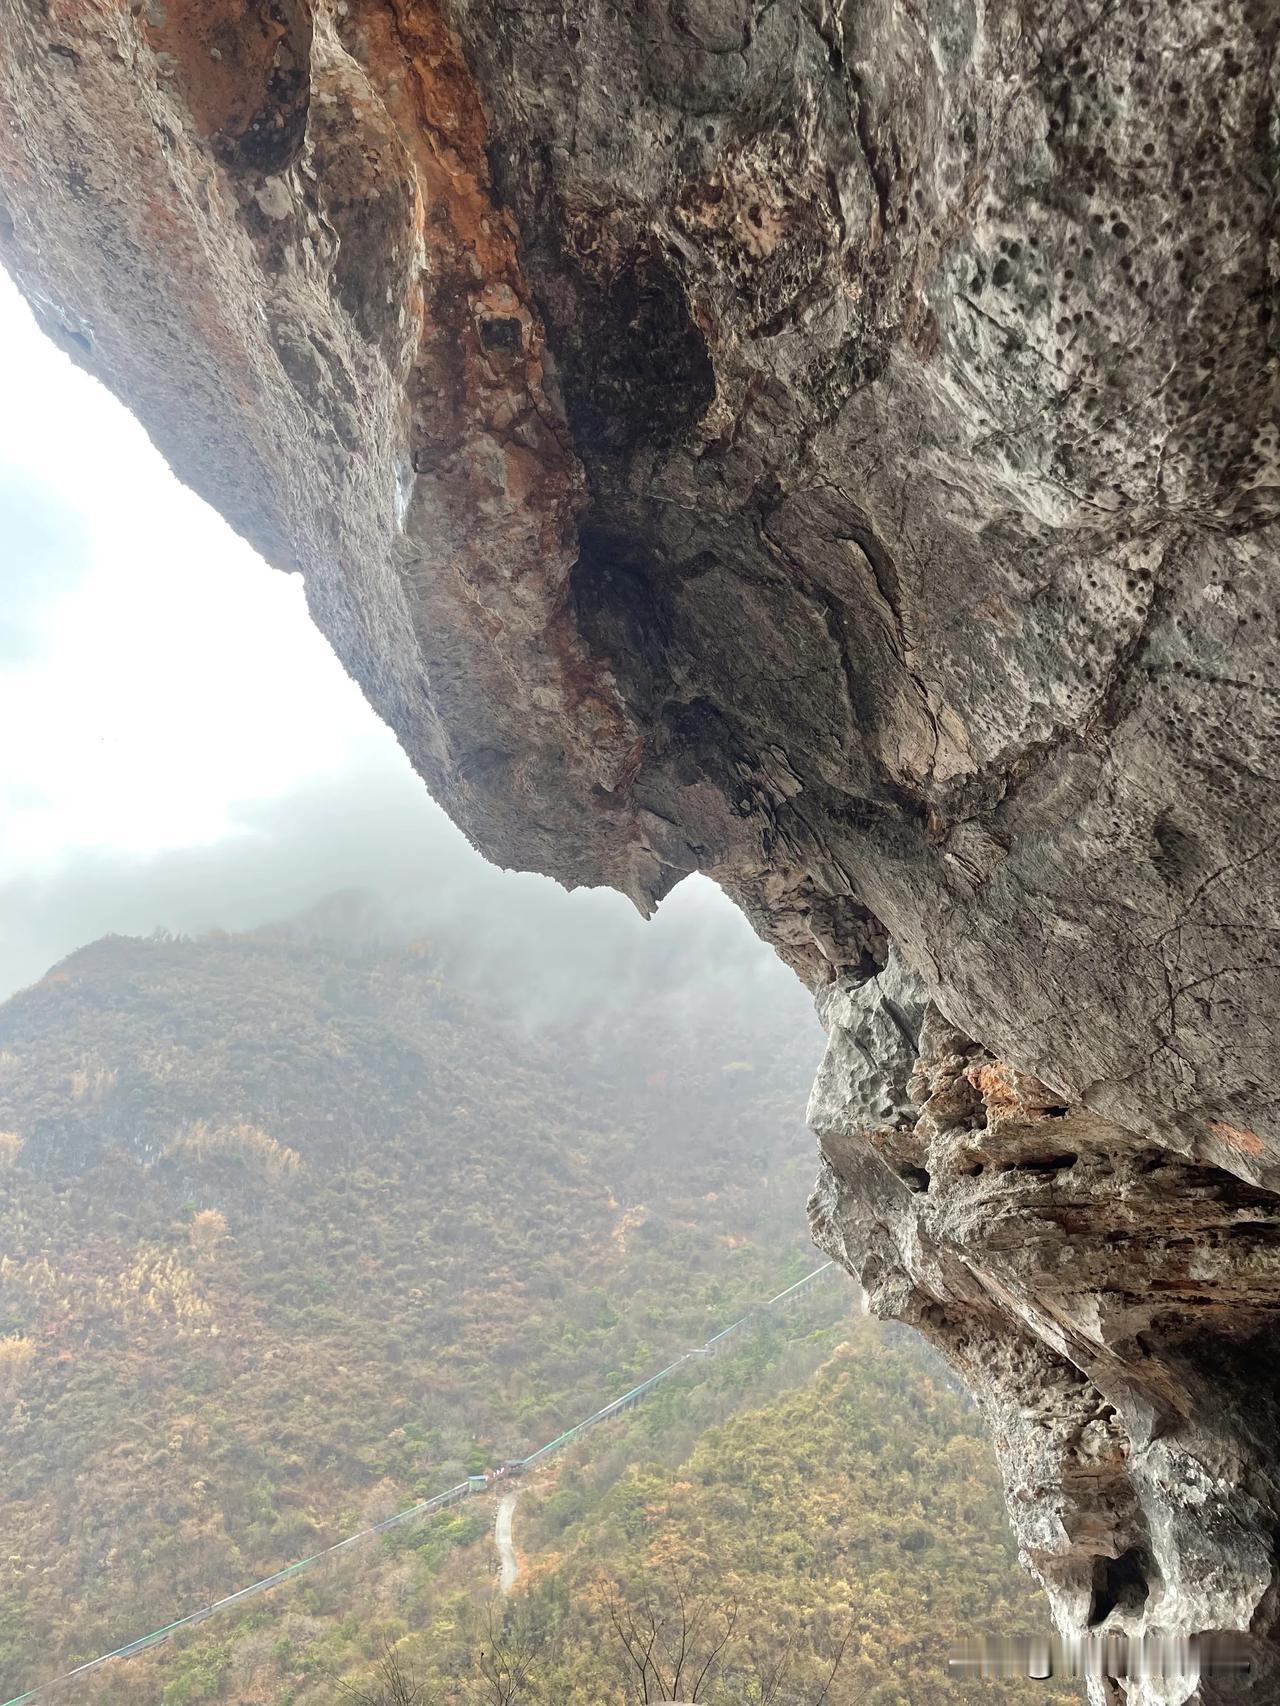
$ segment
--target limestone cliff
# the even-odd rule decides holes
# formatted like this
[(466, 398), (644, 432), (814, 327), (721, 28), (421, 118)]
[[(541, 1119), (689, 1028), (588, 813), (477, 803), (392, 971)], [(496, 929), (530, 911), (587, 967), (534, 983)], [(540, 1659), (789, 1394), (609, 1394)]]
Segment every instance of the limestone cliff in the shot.
[(965, 1369), (994, 1419), (1015, 1526), (1067, 1625), (1251, 1630), (1263, 1670), (1280, 1619), (1276, 1028), (1280, 993), (1277, 610), (1277, 11), (1267, 0), (564, 0), (559, 7), (467, 0), (0, 0), (0, 250), (52, 335), (129, 402), (178, 470), (278, 566), (304, 572), (313, 614), (443, 803), (492, 858), (626, 891), (646, 908), (694, 867), (716, 876), (819, 995), (832, 1041), (812, 1106), (825, 1153), (814, 1224), (883, 1310), (916, 1322)]

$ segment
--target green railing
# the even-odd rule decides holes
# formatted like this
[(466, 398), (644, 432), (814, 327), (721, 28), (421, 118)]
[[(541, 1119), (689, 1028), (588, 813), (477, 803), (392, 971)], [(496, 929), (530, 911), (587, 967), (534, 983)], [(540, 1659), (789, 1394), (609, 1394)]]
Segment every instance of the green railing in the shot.
[[(166, 1640), (179, 1631), (195, 1626), (217, 1613), (276, 1586), (366, 1540), (458, 1502), (480, 1491), (469, 1479), (408, 1508), (152, 1632), (100, 1656), (7, 1701), (2, 1706), (28, 1706), (46, 1697), (51, 1690), (86, 1676), (110, 1662), (135, 1655)], [(592, 1428), (633, 1407), (665, 1380), (702, 1357), (714, 1356), (725, 1340), (767, 1311), (791, 1304), (834, 1269), (834, 1262), (827, 1262), (767, 1301), (756, 1306), (700, 1346), (685, 1353), (657, 1373), (512, 1465), (521, 1472), (541, 1463)]]

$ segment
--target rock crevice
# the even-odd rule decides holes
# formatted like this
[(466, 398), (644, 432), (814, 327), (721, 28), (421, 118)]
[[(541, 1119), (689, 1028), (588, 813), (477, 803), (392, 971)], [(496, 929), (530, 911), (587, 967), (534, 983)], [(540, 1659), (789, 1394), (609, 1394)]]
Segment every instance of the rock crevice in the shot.
[(0, 0), (0, 251), (52, 336), (128, 401), (179, 472), (278, 566), (303, 572), (313, 614), (438, 796), (489, 856), (575, 882), (612, 883), (648, 909), (689, 870), (710, 872), (819, 995), (832, 1045), (813, 1103), (825, 1155), (816, 1224), (882, 1310), (916, 1321), (965, 1369), (994, 1419), (1018, 1533), (1068, 1625), (1275, 1629), (1280, 1476), (1266, 1432), (1274, 1306), (1280, 936), (1277, 677), (1276, 12), (1257, 0), (1146, 0), (1141, 4), (678, 0), (636, 8), (573, 0), (551, 12), (486, 0), (253, 0), (239, 5)]

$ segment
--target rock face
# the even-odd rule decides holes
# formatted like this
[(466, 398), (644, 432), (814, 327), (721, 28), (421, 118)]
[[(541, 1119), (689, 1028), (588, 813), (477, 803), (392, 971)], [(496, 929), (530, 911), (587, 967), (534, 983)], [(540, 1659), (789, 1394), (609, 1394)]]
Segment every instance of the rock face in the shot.
[[(180, 473), (280, 567), (304, 572), (313, 614), (436, 793), (489, 856), (575, 882), (612, 883), (647, 908), (692, 868), (713, 874), (819, 994), (832, 1039), (813, 1105), (825, 1155), (814, 1225), (885, 1311), (919, 1323), (965, 1370), (994, 1417), (1015, 1524), (1066, 1625), (1249, 1630), (1265, 1644), (1280, 1624), (1277, 1332), (1280, 1000), (1277, 308), (1278, 14), (1268, 0), (928, 0), (654, 0), (538, 7), (459, 0), (0, 0), (0, 249), (51, 334), (130, 403)], [(1187, 1696), (1130, 1686), (1126, 1701)]]
[[(1045, 1581), (1059, 1622), (1067, 1629), (1214, 1631), (1270, 1628), (1274, 1593), (1273, 1506), (1276, 1465), (1275, 1312), (1280, 1299), (1274, 1194), (1234, 1174), (1177, 1154), (1063, 1099), (958, 1033), (892, 955), (888, 967), (856, 993), (828, 996), (831, 1043), (810, 1104), (810, 1119), (822, 1137), (824, 1165), (811, 1205), (815, 1236), (863, 1280), (875, 1311), (914, 1323), (958, 1365), (988, 1414), (1005, 1478), (1009, 1509), (1024, 1555)], [(1280, 1698), (1273, 1657), (1263, 1646), (1256, 1654), (1258, 1699)], [(1129, 1701), (1183, 1700), (1188, 1689), (1131, 1691)]]

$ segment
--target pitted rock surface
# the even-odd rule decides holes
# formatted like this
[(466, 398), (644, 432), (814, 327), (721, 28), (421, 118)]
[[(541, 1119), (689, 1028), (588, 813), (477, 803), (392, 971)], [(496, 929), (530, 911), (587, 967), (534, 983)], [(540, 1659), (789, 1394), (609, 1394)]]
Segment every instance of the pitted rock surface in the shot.
[(647, 909), (690, 869), (709, 871), (818, 993), (832, 1039), (813, 1109), (826, 1153), (815, 1222), (881, 1308), (919, 1323), (965, 1368), (995, 1420), (1016, 1526), (1065, 1623), (1275, 1632), (1280, 1489), (1275, 1439), (1280, 960), (1277, 620), (1277, 12), (1266, 0), (991, 0), (668, 0), (531, 7), (481, 0), (0, 0), (0, 250), (51, 334), (131, 405), (178, 471), (279, 567), (303, 572), (313, 615), (438, 796), (488, 856), (575, 882), (615, 884)]
[[(817, 1240), (862, 1279), (872, 1309), (913, 1323), (959, 1367), (989, 1416), (1022, 1553), (1046, 1582), (1059, 1621), (1069, 1630), (1246, 1630), (1270, 1624), (1274, 1591), (1271, 1523), (1276, 1427), (1277, 1222), (1274, 1196), (1227, 1171), (1181, 1159), (1074, 1105), (980, 1049), (912, 995), (892, 964), (854, 997), (842, 996), (809, 1111), (825, 1160), (810, 1209)], [(890, 1077), (868, 1067), (867, 1041), (882, 1042), (884, 1023), (902, 1035), (905, 1015), (917, 1047), (884, 1048)], [(1134, 1701), (1183, 1700), (1186, 1690), (1131, 1692)], [(866, 1100), (888, 1082), (889, 1094), (874, 1108)]]

